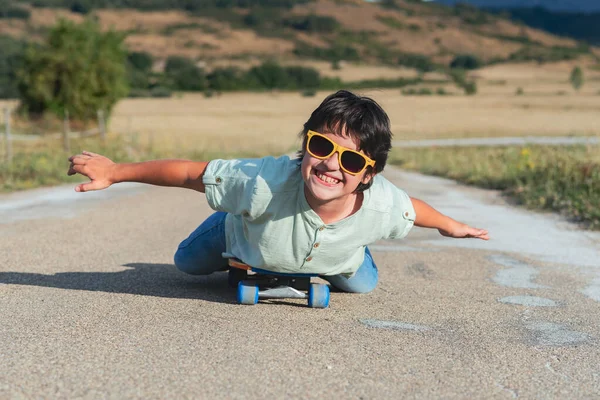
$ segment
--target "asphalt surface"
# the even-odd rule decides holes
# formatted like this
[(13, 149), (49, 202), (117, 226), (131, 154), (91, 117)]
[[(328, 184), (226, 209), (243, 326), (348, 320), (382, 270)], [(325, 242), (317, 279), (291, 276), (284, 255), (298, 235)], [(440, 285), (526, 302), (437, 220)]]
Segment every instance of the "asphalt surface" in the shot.
[(455, 218), (490, 230), (491, 242), (443, 238), (434, 231), (415, 228), (405, 240), (380, 242), (370, 247), (380, 270), (380, 283), (374, 292), (364, 295), (332, 293), (330, 309), (310, 309), (301, 301), (271, 301), (252, 306), (235, 305), (235, 292), (228, 287), (225, 273), (204, 277), (188, 277), (174, 268), (172, 256), (179, 242), (211, 213), (202, 194), (185, 190), (122, 183), (102, 192), (75, 194), (72, 185), (0, 196), (0, 398), (85, 398), (228, 398), (345, 398), (356, 399), (405, 398), (598, 398), (600, 391), (599, 347), (600, 293), (600, 234), (581, 231), (555, 215), (536, 214), (512, 206), (494, 192), (464, 187), (450, 181), (389, 169), (386, 176), (413, 196), (421, 198)]

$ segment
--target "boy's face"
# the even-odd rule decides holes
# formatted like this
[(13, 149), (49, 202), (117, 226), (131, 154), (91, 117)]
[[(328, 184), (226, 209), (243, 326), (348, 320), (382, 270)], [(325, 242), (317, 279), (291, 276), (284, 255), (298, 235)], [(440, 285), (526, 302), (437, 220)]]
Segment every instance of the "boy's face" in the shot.
[[(308, 201), (311, 206), (325, 203), (336, 200), (346, 200), (348, 196), (353, 194), (360, 183), (368, 183), (372, 176), (367, 174), (366, 170), (357, 175), (348, 174), (340, 168), (338, 152), (336, 152), (326, 159), (322, 160), (311, 156), (306, 150), (301, 165), (301, 170), (305, 186), (305, 191)], [(364, 152), (358, 150), (359, 146), (359, 140), (350, 136), (342, 136), (322, 130), (320, 133), (339, 145), (366, 155)]]

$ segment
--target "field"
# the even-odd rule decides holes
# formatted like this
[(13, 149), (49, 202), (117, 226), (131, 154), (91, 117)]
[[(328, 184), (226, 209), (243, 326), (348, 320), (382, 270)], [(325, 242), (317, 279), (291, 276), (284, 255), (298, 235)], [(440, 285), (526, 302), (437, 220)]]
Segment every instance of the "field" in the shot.
[[(451, 85), (433, 85), (432, 89), (443, 87), (454, 96), (402, 96), (399, 90), (362, 90), (362, 94), (370, 96), (377, 100), (389, 114), (396, 139), (539, 135), (600, 135), (600, 72), (586, 71), (588, 81), (579, 93), (575, 93), (568, 82), (569, 64), (545, 69), (534, 65), (508, 67), (504, 66), (492, 67), (478, 72), (479, 92), (476, 96), (464, 96)], [(111, 122), (113, 132), (136, 132), (162, 146), (195, 146), (201, 149), (224, 151), (258, 150), (262, 152), (277, 153), (285, 152), (296, 144), (296, 135), (310, 114), (328, 93), (319, 91), (315, 97), (303, 97), (297, 93), (230, 93), (208, 99), (200, 95), (187, 95), (171, 100), (125, 100), (117, 106)], [(356, 77), (356, 67), (342, 73), (350, 75)], [(374, 73), (392, 73), (380, 67)], [(525, 92), (520, 97), (515, 94), (519, 87)]]
[[(360, 93), (375, 98), (389, 114), (396, 140), (533, 135), (537, 136), (600, 135), (600, 70), (585, 68), (586, 84), (576, 93), (567, 81), (572, 65), (566, 63), (547, 66), (530, 65), (496, 66), (477, 71), (478, 94), (466, 97), (449, 83), (430, 86), (434, 93), (442, 86), (448, 95), (406, 96), (398, 90), (364, 90)], [(185, 94), (169, 99), (125, 99), (118, 104), (110, 120), (108, 144), (94, 139), (73, 140), (72, 153), (85, 149), (103, 153), (118, 161), (166, 157), (181, 157), (204, 160), (219, 157), (277, 155), (296, 151), (299, 145), (298, 134), (310, 114), (328, 93), (320, 92), (313, 97), (305, 97), (298, 93), (227, 93), (212, 97), (195, 94)], [(396, 150), (390, 160), (404, 167), (453, 178), (470, 184), (503, 190), (528, 207), (557, 210), (593, 228), (600, 228), (600, 198), (598, 192), (600, 150), (596, 146), (591, 148), (529, 149), (468, 149)], [(65, 177), (67, 154), (61, 151), (59, 139), (46, 139), (38, 142), (14, 142), (16, 157), (11, 166), (0, 165), (0, 188), (5, 192), (78, 179)], [(368, 78), (391, 77), (397, 70), (371, 67)], [(346, 66), (339, 74), (345, 79), (356, 79), (361, 68), (357, 66)], [(16, 105), (0, 101), (0, 107)]]
[[(377, 100), (389, 114), (396, 140), (411, 139), (540, 135), (600, 135), (600, 71), (585, 68), (586, 83), (577, 94), (569, 84), (568, 77), (572, 64), (565, 63), (541, 66), (533, 64), (499, 65), (476, 71), (478, 94), (474, 96), (465, 96), (451, 84), (432, 85), (433, 92), (440, 86), (453, 95), (439, 96), (402, 96), (399, 89), (387, 90), (370, 89), (359, 92)], [(169, 99), (126, 99), (116, 105), (108, 129), (114, 135), (136, 135), (140, 142), (169, 153), (192, 150), (225, 153), (251, 152), (261, 154), (280, 154), (297, 146), (297, 134), (310, 114), (329, 92), (319, 92), (313, 97), (304, 97), (297, 93), (229, 93), (207, 98), (200, 94), (185, 94)], [(406, 70), (371, 67), (363, 70), (362, 78), (392, 77), (394, 73), (407, 76)], [(345, 66), (338, 74), (342, 79), (351, 80), (360, 76), (361, 66)], [(315, 63), (324, 72), (328, 71), (326, 65)], [(523, 90), (523, 95), (515, 95), (519, 87)]]

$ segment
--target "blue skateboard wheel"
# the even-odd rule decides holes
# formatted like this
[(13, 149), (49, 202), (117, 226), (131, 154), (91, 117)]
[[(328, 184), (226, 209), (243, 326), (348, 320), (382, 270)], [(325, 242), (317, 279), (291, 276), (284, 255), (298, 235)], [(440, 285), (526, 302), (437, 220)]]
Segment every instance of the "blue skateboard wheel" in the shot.
[(330, 294), (329, 286), (324, 284), (318, 284), (314, 283), (310, 285), (308, 295), (308, 303), (309, 307), (314, 308), (327, 308), (329, 304)]
[(256, 285), (250, 284), (242, 281), (238, 283), (237, 292), (237, 300), (239, 304), (243, 304), (252, 305), (257, 304), (259, 296), (259, 289)]

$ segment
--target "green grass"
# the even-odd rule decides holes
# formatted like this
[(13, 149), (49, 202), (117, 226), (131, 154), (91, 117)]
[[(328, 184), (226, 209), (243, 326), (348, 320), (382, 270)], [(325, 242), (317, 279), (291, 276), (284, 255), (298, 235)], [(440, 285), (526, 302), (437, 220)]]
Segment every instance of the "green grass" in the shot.
[[(390, 163), (412, 170), (453, 179), (470, 185), (499, 190), (528, 208), (538, 210), (549, 210), (558, 212), (590, 229), (600, 230), (600, 146), (572, 146), (566, 147), (532, 146), (530, 147), (402, 149), (393, 151), (390, 157)], [(69, 164), (68, 157), (85, 149), (102, 154), (117, 162), (131, 162), (162, 158), (183, 158), (195, 160), (210, 160), (216, 158), (258, 157), (264, 155), (256, 153), (225, 153), (205, 152), (189, 149), (167, 152), (163, 150), (140, 145), (134, 137), (129, 139), (111, 136), (105, 145), (96, 138), (75, 140), (71, 141), (71, 152), (67, 153), (61, 149), (57, 141), (46, 141), (35, 144), (15, 143), (13, 163), (0, 162), (0, 192), (9, 192), (59, 184), (80, 182), (86, 179), (80, 176), (68, 177), (67, 172)]]
[(174, 151), (166, 151), (152, 147), (144, 146), (138, 143), (135, 138), (128, 140), (120, 136), (116, 136), (103, 143), (97, 138), (80, 139), (71, 141), (71, 152), (65, 152), (59, 145), (57, 141), (50, 139), (38, 142), (35, 144), (18, 142), (14, 144), (13, 157), (11, 164), (4, 161), (4, 153), (0, 151), (0, 192), (11, 192), (61, 184), (80, 182), (86, 179), (80, 175), (68, 176), (69, 156), (85, 150), (101, 154), (116, 162), (135, 162), (163, 158), (182, 158), (200, 161), (205, 161), (220, 158), (259, 157), (265, 154), (247, 152), (241, 153), (229, 153), (209, 151), (201, 151), (187, 148)]
[(539, 210), (550, 210), (561, 214), (589, 229), (600, 230), (600, 146), (572, 146), (566, 147), (533, 146), (527, 147), (481, 148), (443, 148), (394, 150), (389, 161), (406, 169), (415, 170), (427, 174), (447, 177), (467, 184), (485, 188), (501, 190), (508, 196), (530, 209)]

